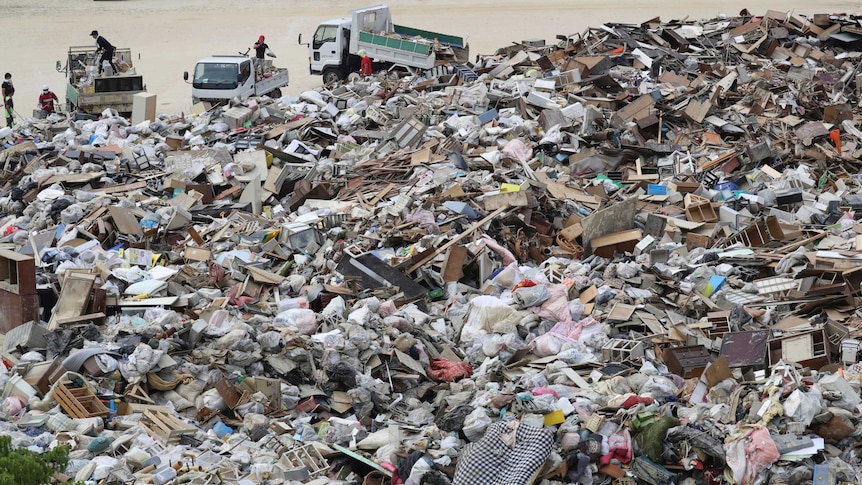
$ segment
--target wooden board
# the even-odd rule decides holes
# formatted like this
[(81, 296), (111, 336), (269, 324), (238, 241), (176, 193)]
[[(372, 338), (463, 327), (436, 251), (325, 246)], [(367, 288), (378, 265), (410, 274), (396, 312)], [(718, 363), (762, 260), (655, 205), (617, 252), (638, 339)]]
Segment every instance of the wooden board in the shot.
[(183, 435), (192, 435), (196, 433), (198, 429), (194, 426), (188, 424), (169, 413), (156, 410), (149, 409), (144, 412), (140, 422), (141, 427), (153, 438), (164, 443), (177, 443)]
[(122, 192), (130, 191), (139, 189), (147, 187), (147, 183), (142, 181), (143, 182), (136, 182), (131, 184), (116, 186), (112, 186), (94, 189), (91, 190), (91, 192), (97, 192), (103, 194)]
[(468, 253), (466, 246), (456, 245), (450, 248), (444, 261), (442, 275), (444, 281), (449, 282), (454, 282), (460, 280), (463, 276), (463, 266)]
[(276, 273), (251, 266), (246, 266), (249, 275), (258, 283), (271, 284), (281, 284), (286, 278)]
[(96, 278), (96, 274), (81, 274), (73, 273), (66, 278), (58, 301), (55, 307), (50, 320), (48, 328), (53, 331), (60, 325), (59, 321), (71, 319), (78, 317), (84, 313), (88, 306), (91, 292)]
[(187, 246), (184, 251), (184, 258), (195, 261), (208, 261), (211, 257), (211, 253), (209, 249), (190, 246)]
[(109, 211), (115, 225), (120, 233), (130, 235), (142, 235), (143, 232), (139, 222), (130, 209), (123, 208), (115, 206), (109, 206)]

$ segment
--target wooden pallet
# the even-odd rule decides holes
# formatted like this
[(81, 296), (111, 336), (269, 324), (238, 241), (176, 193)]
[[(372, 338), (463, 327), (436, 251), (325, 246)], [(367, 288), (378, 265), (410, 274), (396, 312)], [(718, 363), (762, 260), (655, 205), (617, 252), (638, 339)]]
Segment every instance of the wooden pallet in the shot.
[(57, 400), (64, 412), (74, 418), (81, 419), (96, 417), (106, 418), (110, 412), (107, 408), (87, 387), (75, 388), (68, 387), (66, 383), (59, 383), (55, 388), (53, 394), (55, 400)]
[(163, 411), (153, 410), (146, 410), (143, 415), (140, 421), (141, 427), (154, 439), (166, 444), (178, 442), (183, 435), (193, 435), (199, 430), (194, 426), (190, 425), (168, 413)]

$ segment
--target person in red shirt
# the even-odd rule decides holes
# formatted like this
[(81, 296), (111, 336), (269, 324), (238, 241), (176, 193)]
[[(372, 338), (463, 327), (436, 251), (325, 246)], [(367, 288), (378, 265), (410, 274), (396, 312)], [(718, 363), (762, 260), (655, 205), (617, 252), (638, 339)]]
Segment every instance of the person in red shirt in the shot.
[(54, 101), (58, 100), (57, 95), (50, 90), (48, 85), (44, 85), (42, 89), (42, 93), (39, 97), (39, 104), (42, 111), (46, 116), (55, 112)]
[(367, 56), (366, 52), (363, 49), (358, 52), (361, 58), (360, 73), (363, 76), (368, 76), (372, 75), (372, 63), (371, 58)]

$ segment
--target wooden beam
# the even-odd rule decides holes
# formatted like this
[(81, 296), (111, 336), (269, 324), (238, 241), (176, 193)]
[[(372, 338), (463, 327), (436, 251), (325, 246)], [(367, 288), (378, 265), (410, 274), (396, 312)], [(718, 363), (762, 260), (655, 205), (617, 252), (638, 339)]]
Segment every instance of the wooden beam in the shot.
[(143, 181), (137, 182), (131, 184), (114, 186), (103, 187), (103, 188), (92, 189), (91, 192), (95, 192), (105, 194), (113, 193), (130, 191), (146, 187), (147, 183)]

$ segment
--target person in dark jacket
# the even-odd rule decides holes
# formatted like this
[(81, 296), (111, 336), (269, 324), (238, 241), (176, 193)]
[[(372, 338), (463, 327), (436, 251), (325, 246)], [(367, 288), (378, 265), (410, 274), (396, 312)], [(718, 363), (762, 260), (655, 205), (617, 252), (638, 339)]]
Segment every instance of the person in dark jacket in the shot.
[(13, 127), (13, 119), (14, 105), (12, 96), (14, 95), (15, 89), (12, 80), (12, 74), (7, 72), (4, 77), (4, 79), (0, 88), (0, 96), (3, 100), (2, 105), (5, 117), (7, 121), (7, 127)]
[(98, 48), (97, 51), (102, 53), (98, 61), (98, 72), (101, 76), (103, 69), (103, 63), (107, 60), (112, 68), (115, 75), (119, 72), (116, 65), (114, 64), (113, 57), (115, 50), (114, 46), (103, 37), (99, 35), (98, 30), (93, 30), (90, 35), (95, 39)]

